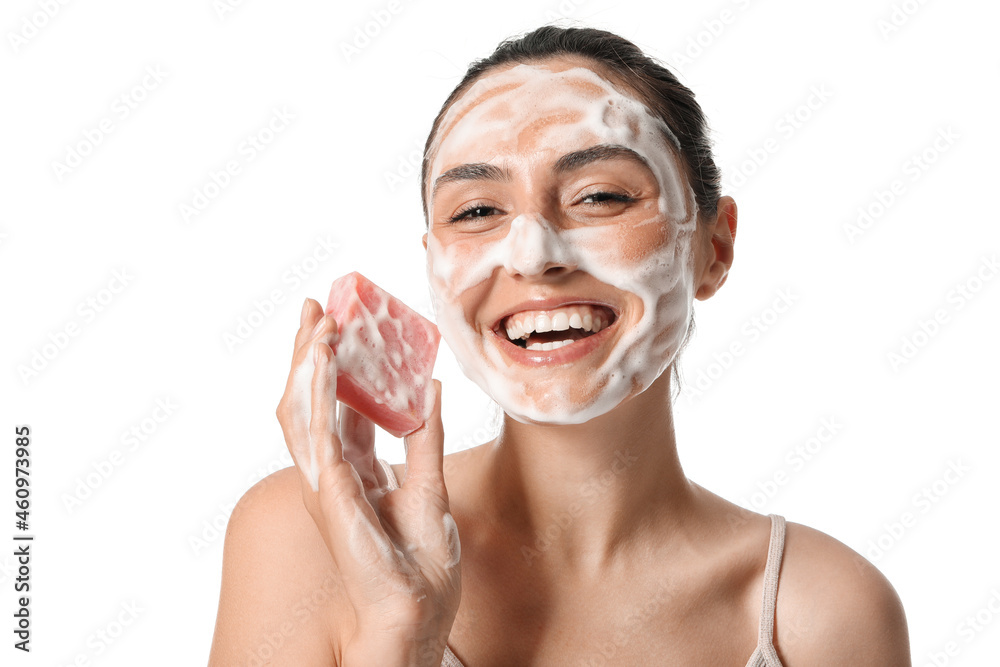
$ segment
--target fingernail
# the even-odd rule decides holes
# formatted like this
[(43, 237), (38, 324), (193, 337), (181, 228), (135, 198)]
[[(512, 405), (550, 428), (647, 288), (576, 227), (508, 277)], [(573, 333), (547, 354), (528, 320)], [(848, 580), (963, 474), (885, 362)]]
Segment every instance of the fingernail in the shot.
[(308, 308), (308, 296), (303, 303), (302, 309), (300, 317), (300, 327), (304, 326), (306, 320), (306, 316)]

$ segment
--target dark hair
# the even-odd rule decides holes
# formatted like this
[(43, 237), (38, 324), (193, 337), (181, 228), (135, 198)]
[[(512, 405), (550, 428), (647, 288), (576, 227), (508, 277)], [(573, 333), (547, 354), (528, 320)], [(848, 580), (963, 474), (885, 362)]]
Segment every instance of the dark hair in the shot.
[[(695, 195), (700, 220), (714, 218), (721, 193), (721, 174), (712, 154), (707, 120), (692, 91), (681, 83), (674, 74), (630, 41), (610, 32), (593, 28), (545, 25), (519, 37), (504, 39), (490, 56), (473, 62), (460, 82), (445, 101), (434, 121), (425, 145), (421, 171), (421, 194), (425, 223), (429, 223), (428, 203), (426, 194), (431, 145), (446, 112), (475, 82), (490, 70), (500, 66), (536, 62), (562, 55), (579, 56), (592, 60), (600, 73), (624, 86), (656, 116), (663, 120), (678, 141), (684, 169)], [(677, 363), (681, 350), (685, 347), (694, 330), (693, 313), (686, 336), (672, 365), (673, 386), (679, 394), (680, 378)]]

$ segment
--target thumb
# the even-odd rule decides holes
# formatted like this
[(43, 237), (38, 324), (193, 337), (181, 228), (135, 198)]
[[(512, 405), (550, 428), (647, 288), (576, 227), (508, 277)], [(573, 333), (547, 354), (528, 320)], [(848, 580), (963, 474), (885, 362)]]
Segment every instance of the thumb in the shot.
[(435, 400), (431, 415), (422, 426), (404, 437), (404, 446), (406, 453), (406, 470), (404, 484), (411, 479), (419, 480), (432, 479), (438, 478), (443, 481), (443, 461), (444, 433), (441, 414), (442, 383), (434, 378)]

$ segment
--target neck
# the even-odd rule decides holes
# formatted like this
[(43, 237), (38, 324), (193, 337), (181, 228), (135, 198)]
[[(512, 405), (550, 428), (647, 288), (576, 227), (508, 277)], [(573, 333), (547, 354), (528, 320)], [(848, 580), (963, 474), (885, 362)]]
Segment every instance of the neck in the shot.
[(692, 491), (677, 456), (667, 371), (649, 389), (607, 413), (580, 425), (523, 424), (506, 416), (499, 438), (486, 451), (484, 498), (494, 519), (515, 542), (529, 567), (556, 568), (598, 576), (623, 555), (647, 546), (651, 525), (655, 520), (658, 536), (672, 529), (692, 500)]

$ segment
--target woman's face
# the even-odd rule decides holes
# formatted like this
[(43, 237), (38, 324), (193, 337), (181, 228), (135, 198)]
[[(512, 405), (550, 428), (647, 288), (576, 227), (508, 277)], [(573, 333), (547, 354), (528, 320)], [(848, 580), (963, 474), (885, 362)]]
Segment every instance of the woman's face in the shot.
[(634, 99), (621, 93), (578, 59), (556, 58), (534, 65), (520, 65), (494, 71), (476, 82), (446, 113), (432, 145), (427, 191), (429, 229), (425, 239), (428, 273), (438, 325), (463, 370), (513, 418), (526, 423), (580, 424), (611, 410), (647, 388), (669, 368), (687, 332), (694, 292), (694, 266), (691, 249), (698, 211), (665, 124)]

